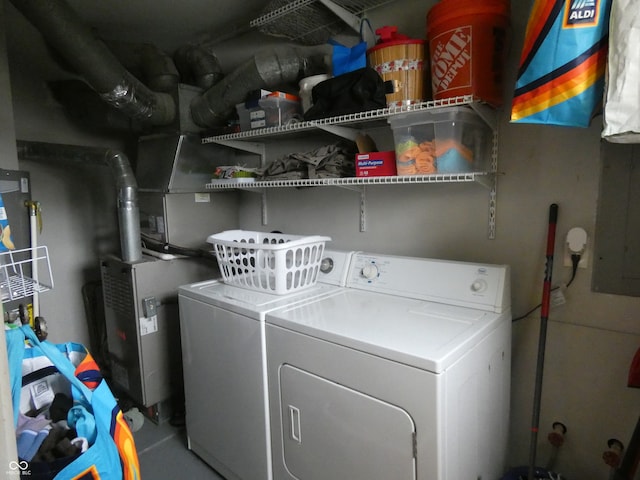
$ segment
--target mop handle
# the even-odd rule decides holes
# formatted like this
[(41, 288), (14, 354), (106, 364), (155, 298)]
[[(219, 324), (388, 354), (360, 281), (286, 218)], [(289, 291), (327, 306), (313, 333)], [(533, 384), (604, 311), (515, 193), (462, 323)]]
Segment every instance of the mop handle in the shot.
[(547, 324), (549, 310), (552, 275), (556, 228), (558, 212), (558, 208), (557, 204), (551, 204), (549, 211), (549, 218), (547, 240), (545, 274), (543, 288), (541, 311), (541, 320), (538, 349), (532, 421), (528, 480), (535, 480), (534, 476), (537, 442), (537, 435), (539, 427), (540, 406), (544, 364)]
[(553, 204), (550, 206), (549, 217), (549, 221), (546, 252), (546, 258), (545, 275), (543, 287), (543, 291), (541, 311), (541, 318), (548, 319), (550, 300), (552, 273), (554, 254), (555, 238), (558, 210), (557, 204)]

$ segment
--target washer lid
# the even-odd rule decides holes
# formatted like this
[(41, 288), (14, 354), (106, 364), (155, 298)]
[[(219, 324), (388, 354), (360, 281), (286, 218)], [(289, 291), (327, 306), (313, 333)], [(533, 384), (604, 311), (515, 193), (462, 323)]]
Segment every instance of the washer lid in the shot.
[(441, 372), (453, 363), (502, 321), (511, 321), (508, 313), (502, 314), (364, 291), (345, 289), (333, 295), (266, 315), (267, 324), (277, 325), (294, 331), (437, 373)]
[(180, 296), (188, 297), (244, 315), (261, 319), (266, 312), (301, 302), (310, 300), (330, 293), (340, 288), (333, 285), (317, 284), (306, 289), (287, 295), (275, 295), (243, 288), (226, 284), (218, 280), (207, 281), (179, 287)]

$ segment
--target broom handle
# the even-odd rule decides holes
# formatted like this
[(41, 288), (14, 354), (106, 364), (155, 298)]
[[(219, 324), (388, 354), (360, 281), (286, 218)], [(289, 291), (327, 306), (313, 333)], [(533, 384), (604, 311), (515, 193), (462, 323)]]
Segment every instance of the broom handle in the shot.
[(552, 275), (556, 228), (558, 212), (558, 204), (551, 204), (549, 211), (549, 219), (547, 239), (545, 273), (542, 298), (541, 311), (541, 322), (539, 335), (538, 352), (536, 369), (535, 388), (533, 406), (529, 463), (528, 480), (534, 480), (535, 462), (536, 458), (537, 438), (539, 423), (541, 396), (546, 341), (547, 323), (549, 310)]

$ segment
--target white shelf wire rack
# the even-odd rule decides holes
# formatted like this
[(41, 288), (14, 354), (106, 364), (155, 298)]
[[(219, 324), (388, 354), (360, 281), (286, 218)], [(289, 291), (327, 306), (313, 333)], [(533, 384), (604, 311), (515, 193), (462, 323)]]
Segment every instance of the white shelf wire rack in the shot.
[(379, 177), (351, 177), (280, 180), (276, 179), (247, 181), (213, 181), (205, 185), (206, 190), (221, 190), (234, 189), (262, 193), (262, 224), (267, 225), (267, 209), (266, 190), (272, 188), (331, 186), (354, 190), (360, 193), (360, 231), (366, 231), (366, 185), (428, 184), (439, 183), (477, 183), (489, 189), (488, 237), (494, 240), (496, 231), (497, 187), (498, 167), (497, 163), (498, 121), (496, 110), (476, 99), (471, 95), (466, 95), (396, 107), (391, 107), (320, 119), (295, 123), (284, 126), (263, 128), (215, 136), (202, 135), (201, 139), (202, 143), (215, 143), (259, 154), (265, 160), (264, 149), (260, 145), (270, 139), (278, 141), (300, 132), (325, 131), (351, 138), (353, 133), (373, 126), (386, 125), (388, 118), (400, 113), (464, 106), (474, 111), (490, 128), (493, 133), (490, 167), (486, 171), (445, 174), (414, 175)]
[(37, 247), (0, 252), (0, 296), (3, 303), (31, 296), (35, 293), (41, 293), (52, 289), (54, 285), (48, 253), (46, 245)]
[(474, 109), (485, 107), (474, 100), (474, 96), (467, 95), (438, 100), (433, 100), (410, 105), (372, 110), (302, 122), (296, 122), (283, 126), (262, 128), (215, 136), (203, 135), (201, 139), (202, 143), (223, 143), (229, 140), (239, 140), (262, 139), (273, 136), (284, 136), (297, 132), (321, 129), (328, 126), (353, 125), (362, 125), (378, 121), (383, 121), (394, 115), (411, 111), (422, 111), (448, 107), (462, 106), (466, 105)]
[(395, 0), (272, 0), (267, 6), (267, 12), (250, 22), (250, 27), (257, 28), (262, 32), (271, 35), (285, 37), (303, 44), (314, 45), (324, 43), (332, 36), (342, 32), (347, 26), (356, 29), (361, 17), (368, 11), (392, 2)]
[(226, 189), (242, 189), (283, 188), (290, 187), (295, 188), (319, 186), (346, 186), (369, 185), (413, 184), (432, 183), (445, 183), (478, 182), (487, 184), (492, 176), (492, 172), (464, 172), (466, 173), (393, 176), (365, 177), (333, 177), (310, 179), (293, 179), (271, 180), (235, 183), (213, 181), (204, 187), (211, 190)]

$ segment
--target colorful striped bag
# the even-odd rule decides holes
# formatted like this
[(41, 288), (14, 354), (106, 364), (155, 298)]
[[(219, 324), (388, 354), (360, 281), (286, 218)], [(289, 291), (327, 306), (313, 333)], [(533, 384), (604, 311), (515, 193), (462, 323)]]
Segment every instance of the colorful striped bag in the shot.
[(588, 127), (593, 117), (601, 110), (604, 91), (605, 68), (607, 57), (610, 7), (610, 0), (535, 0), (528, 21), (511, 111), (511, 121), (515, 123), (530, 123), (582, 127)]
[[(54, 395), (61, 394), (70, 401), (67, 422), (77, 430), (78, 436), (87, 441), (83, 452), (48, 462), (33, 460), (37, 446), (43, 444), (44, 439), (38, 439), (38, 435), (46, 435), (44, 427), (41, 431), (25, 430), (17, 436), (19, 458), (17, 464), (21, 474), (36, 479), (77, 480), (140, 480), (140, 468), (133, 436), (113, 395), (100, 373), (98, 366), (84, 346), (76, 343), (56, 344), (46, 341), (39, 341), (34, 331), (28, 325), (6, 331), (6, 337), (14, 416), (14, 422), (17, 428), (19, 418), (29, 422), (35, 417), (25, 415), (51, 410)], [(39, 417), (43, 419), (48, 416), (43, 413)]]

